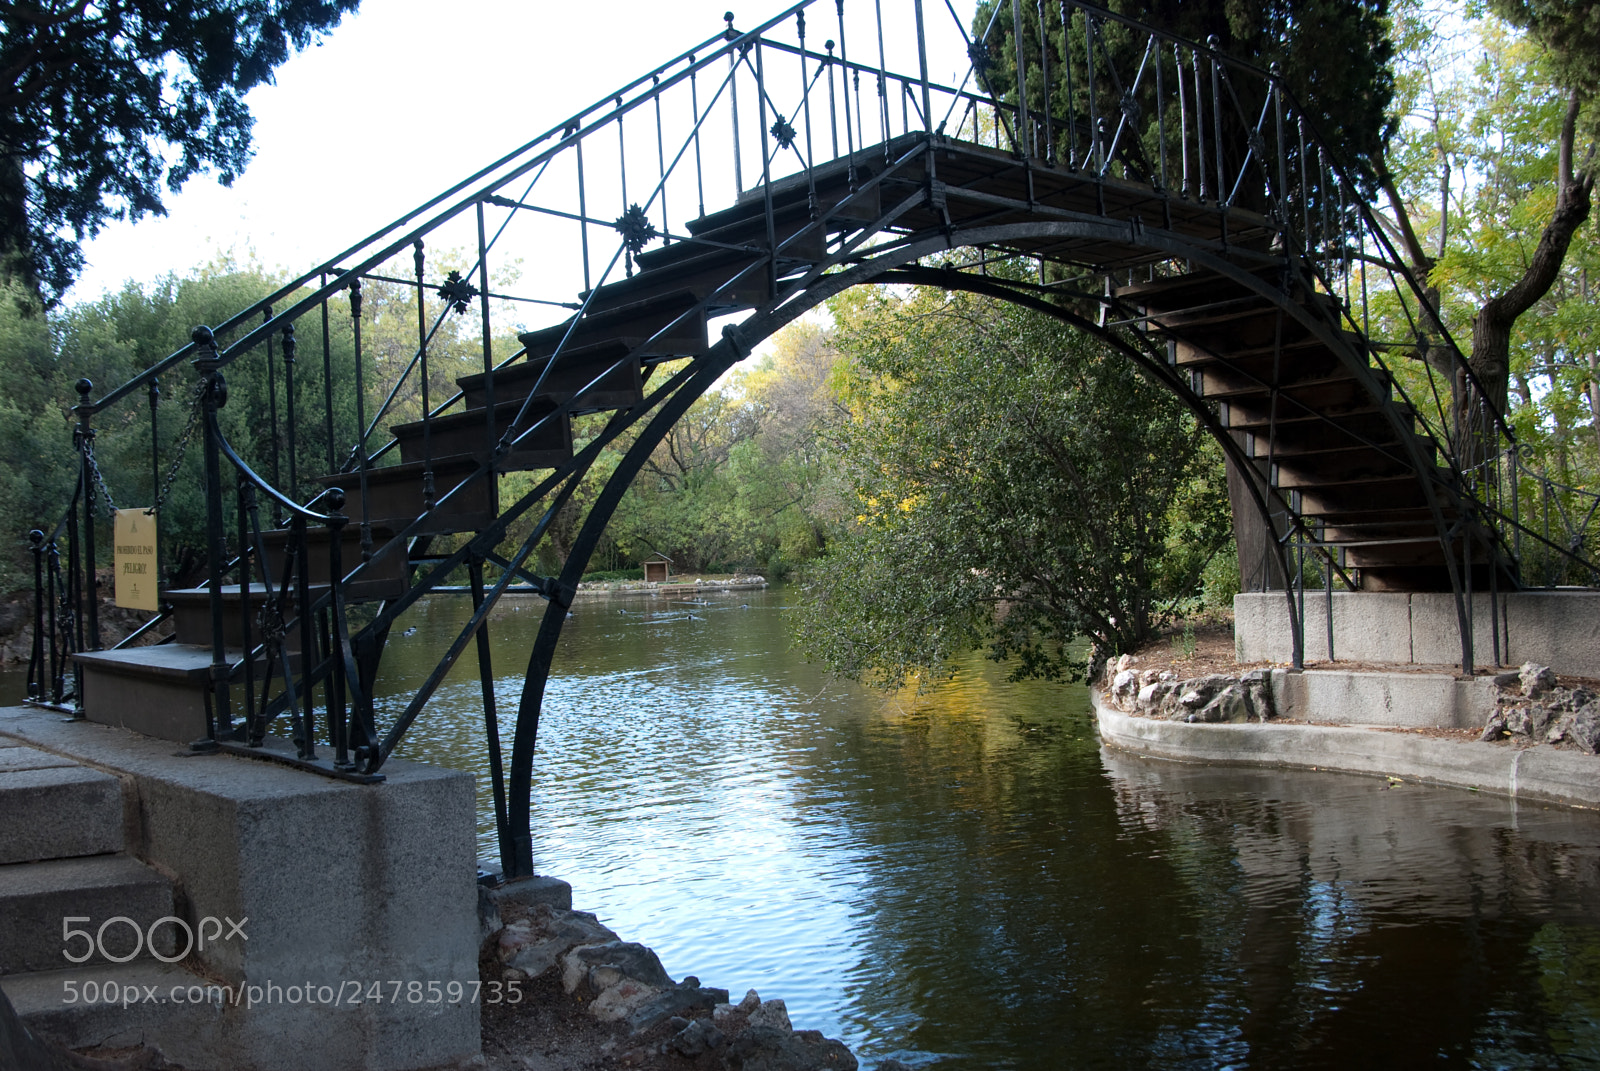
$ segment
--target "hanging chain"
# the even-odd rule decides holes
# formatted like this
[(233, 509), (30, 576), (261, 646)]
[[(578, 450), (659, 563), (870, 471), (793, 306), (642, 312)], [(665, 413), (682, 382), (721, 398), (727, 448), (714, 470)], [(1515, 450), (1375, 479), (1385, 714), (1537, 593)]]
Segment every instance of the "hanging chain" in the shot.
[(156, 495), (152, 510), (159, 511), (174, 483), (184, 460), (186, 450), (198, 421), (201, 408), (200, 401), (205, 389), (205, 382), (201, 381), (196, 387), (193, 393), (188, 419), (174, 446), (175, 454), (162, 485)]
[(102, 503), (108, 516), (114, 516), (116, 509), (114, 500), (95, 459), (93, 445), (93, 439), (86, 437), (83, 444), (84, 456), (94, 482), (100, 493)]

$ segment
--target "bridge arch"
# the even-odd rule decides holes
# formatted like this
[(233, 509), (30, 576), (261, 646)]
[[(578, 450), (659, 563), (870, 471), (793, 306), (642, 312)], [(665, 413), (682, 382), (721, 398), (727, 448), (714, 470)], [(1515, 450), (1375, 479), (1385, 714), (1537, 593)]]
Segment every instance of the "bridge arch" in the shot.
[[(1105, 315), (1092, 319), (1049, 297), (1049, 288), (1022, 286), (1003, 278), (924, 263), (945, 253), (1014, 249), (1020, 244), (1067, 240), (1119, 243), (1166, 261), (1189, 263), (1242, 287), (1336, 351), (1358, 373), (1368, 371), (1361, 351), (1338, 340), (1326, 321), (1292, 299), (1287, 290), (1202, 246), (1140, 226), (1111, 221), (1032, 221), (957, 229), (904, 244), (839, 270), (815, 273), (809, 281), (761, 306), (736, 326), (728, 326), (681, 387), (653, 413), (589, 508), (558, 580), (562, 589), (575, 590), (617, 507), (649, 458), (691, 406), (766, 339), (834, 297), (855, 286), (899, 282), (972, 292), (1007, 301), (1059, 320), (1098, 339), (1175, 397), (1237, 467), (1247, 470), (1255, 465), (1211, 406), (1164, 358), (1165, 337), (1107, 327)], [(570, 601), (550, 601), (530, 652), (516, 718), (509, 774), (512, 844), (504, 846), (510, 873), (533, 873), (529, 792), (546, 687)], [(1269, 499), (1254, 480), (1245, 485), (1264, 530), (1301, 530), (1307, 521), (1281, 502)], [(1296, 666), (1302, 661), (1304, 637), (1294, 589), (1284, 586)], [(1449, 539), (1442, 509), (1418, 459), (1418, 471), (1440, 539)], [(1097, 303), (1106, 311), (1134, 312), (1112, 295), (1070, 294)], [(1280, 538), (1273, 546), (1283, 576), (1294, 573), (1288, 541)], [(1296, 265), (1284, 258), (1279, 275), (1285, 280), (1296, 275)], [(1403, 417), (1384, 411), (1399, 429)], [(1379, 394), (1369, 377), (1362, 385)]]

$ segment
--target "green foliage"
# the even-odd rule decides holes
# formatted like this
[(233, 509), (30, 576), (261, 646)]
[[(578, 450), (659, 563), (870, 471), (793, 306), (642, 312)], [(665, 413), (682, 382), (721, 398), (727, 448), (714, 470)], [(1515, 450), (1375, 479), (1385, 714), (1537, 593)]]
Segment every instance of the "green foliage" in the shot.
[[(1525, 284), (1554, 218), (1573, 209), (1575, 191), (1593, 178), (1600, 103), (1578, 65), (1594, 56), (1573, 54), (1564, 43), (1583, 30), (1581, 4), (1497, 3), (1490, 6), (1534, 28), (1526, 33), (1490, 14), (1462, 22), (1463, 4), (1407, 0), (1397, 5), (1396, 33), (1403, 47), (1396, 101), (1397, 132), (1385, 156), (1392, 194), (1385, 224), (1416, 270), (1426, 275), (1443, 323), (1461, 346), (1473, 346), (1472, 366), (1488, 379), (1491, 393), (1505, 392), (1509, 420), (1532, 465), (1573, 490), (1556, 492), (1568, 516), (1582, 517), (1588, 507), (1580, 491), (1600, 491), (1600, 236), (1593, 216), (1581, 224), (1545, 290), (1532, 295), (1532, 306), (1515, 320), (1503, 358), (1481, 348), (1474, 327), (1488, 305)], [(1397, 379), (1413, 398), (1428, 403), (1436, 392), (1447, 406), (1458, 386), (1425, 346), (1395, 348), (1412, 361), (1397, 361)], [(1390, 339), (1413, 338), (1414, 303), (1408, 314), (1376, 278), (1375, 335)], [(1524, 503), (1543, 504), (1543, 492), (1527, 480)], [(1547, 23), (1558, 8), (1576, 21), (1567, 29)], [(1448, 409), (1433, 429), (1442, 438), (1450, 431)], [(1528, 578), (1542, 583), (1544, 565), (1536, 563)], [(1564, 154), (1575, 175), (1562, 175)]]
[(0, 265), (53, 302), (71, 283), (83, 264), (78, 244), (95, 234), (107, 219), (134, 219), (163, 212), (162, 189), (176, 191), (189, 177), (213, 169), (229, 185), (249, 161), (252, 122), (243, 98), (253, 86), (271, 82), (274, 69), (356, 9), (360, 0), (130, 0), (92, 5), (61, 0), (19, 0), (8, 4), (0, 28), (0, 67), (8, 73), (0, 97)]
[(1069, 679), (1082, 674), (1081, 637), (1091, 637), (1102, 651), (1127, 650), (1152, 636), (1175, 601), (1194, 592), (1210, 558), (1228, 543), (1228, 509), (1222, 471), (1203, 434), (1165, 391), (1144, 381), (1127, 361), (1055, 320), (988, 299), (923, 289), (904, 299), (882, 291), (852, 292), (834, 303), (839, 345), (850, 361), (844, 392), (852, 417), (838, 430), (840, 459), (857, 511), (849, 530), (806, 575), (812, 598), (801, 629), (801, 645), (845, 675), (896, 687), (910, 677), (939, 673), (963, 650), (982, 647), (995, 660), (1013, 660), (1012, 676)]
[[(1264, 69), (1278, 63), (1285, 83), (1315, 119), (1317, 129), (1339, 157), (1358, 167), (1378, 153), (1386, 136), (1393, 81), (1390, 65), (1394, 52), (1387, 26), (1388, 0), (1122, 0), (1109, 0), (1106, 9), (1204, 45), (1214, 35), (1221, 53)], [(1012, 29), (1012, 5), (1006, 0), (980, 0), (972, 24), (974, 37), (993, 24), (988, 36), (989, 87), (1000, 96), (1015, 99), (1016, 52)], [(1100, 81), (1096, 89), (1101, 108), (1112, 110), (1145, 58), (1146, 34), (1104, 19), (1096, 39), (1123, 76), (1113, 80), (1097, 48)], [(1243, 116), (1256, 117), (1262, 106), (1257, 80), (1235, 77), (1232, 88), (1239, 105), (1223, 112), (1224, 144), (1244, 143)], [(1043, 7), (1054, 72), (1062, 70), (1061, 55), (1084, 57), (1086, 47), (1082, 16), (1075, 17), (1070, 35), (1065, 33), (1059, 14), (1047, 4)], [(1146, 165), (1160, 156), (1154, 77), (1145, 77), (1139, 95), (1140, 111), (1146, 118), (1143, 139)], [(1049, 92), (1055, 115), (1088, 115), (1088, 88), (1079, 79), (1069, 100), (1065, 79), (1058, 77)], [(1021, 4), (1025, 46), (1031, 55), (1040, 39), (1039, 6)], [(1046, 98), (1040, 66), (1033, 62), (1028, 89), (1030, 106), (1039, 109)]]

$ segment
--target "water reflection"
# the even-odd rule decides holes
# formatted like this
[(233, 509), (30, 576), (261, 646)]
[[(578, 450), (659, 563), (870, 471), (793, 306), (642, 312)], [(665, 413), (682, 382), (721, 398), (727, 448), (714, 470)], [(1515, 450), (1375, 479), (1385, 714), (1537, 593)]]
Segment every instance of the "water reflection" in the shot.
[[(671, 973), (785, 997), (797, 1021), (843, 1036), (870, 1062), (889, 1053), (950, 1068), (1395, 1066), (1600, 1067), (1600, 823), (1589, 813), (1521, 806), (1473, 794), (1329, 774), (1209, 768), (1138, 759), (1099, 748), (1082, 689), (1006, 684), (981, 660), (929, 696), (888, 698), (824, 679), (789, 650), (782, 592), (709, 596), (704, 603), (579, 602), (551, 680), (535, 775), (535, 856), (540, 869), (572, 880), (576, 899), (627, 935), (655, 946)], [(476, 683), (463, 669), (412, 733), (408, 749), (482, 771)], [(419, 614), (416, 634), (396, 640), (387, 669), (391, 682), (415, 685), (464, 612), (439, 600)], [(524, 656), (541, 606), (504, 610), (495, 623), (499, 702), (515, 707)], [(482, 849), (493, 850), (484, 782)]]
[[(977, 660), (930, 696), (889, 698), (823, 679), (789, 649), (782, 592), (746, 592), (685, 602), (579, 602), (558, 653), (535, 765), (534, 848), (539, 869), (572, 880), (576, 900), (628, 937), (653, 945), (672, 974), (785, 997), (797, 1022), (847, 1039), (869, 1066), (887, 1054), (954, 1069), (1434, 1066), (1498, 1068), (1600, 1068), (1600, 815), (1334, 774), (1190, 766), (1101, 750), (1082, 689), (1004, 684), (995, 668)], [(407, 737), (406, 753), (479, 773), (481, 853), (495, 854), (475, 665), (460, 665)], [(410, 612), (385, 659), (386, 716), (401, 708), (465, 619), (462, 602), (439, 598)], [(513, 712), (541, 602), (502, 606), (492, 624), (501, 710)]]

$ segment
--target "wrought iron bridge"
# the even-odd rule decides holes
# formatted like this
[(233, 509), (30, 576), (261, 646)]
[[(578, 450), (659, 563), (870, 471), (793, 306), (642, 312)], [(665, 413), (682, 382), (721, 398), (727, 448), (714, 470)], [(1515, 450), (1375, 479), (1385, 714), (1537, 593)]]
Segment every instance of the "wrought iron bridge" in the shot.
[[(1375, 219), (1360, 182), (1323, 143), (1312, 120), (1275, 74), (1074, 0), (1002, 0), (1020, 34), (974, 33), (948, 1), (806, 0), (751, 29), (728, 25), (223, 322), (194, 329), (192, 343), (108, 392), (79, 382), (77, 488), (59, 519), (33, 532), (37, 597), (30, 697), (81, 711), (110, 703), (202, 703), (203, 748), (269, 755), (333, 776), (373, 781), (455, 662), (475, 650), (504, 872), (531, 873), (529, 788), (546, 678), (577, 585), (622, 494), (678, 418), (765, 337), (852, 285), (891, 282), (973, 291), (1018, 303), (1094, 333), (1183, 401), (1241, 474), (1282, 577), (1301, 662), (1308, 573), (1361, 590), (1444, 590), (1456, 594), (1463, 671), (1473, 670), (1473, 594), (1489, 592), (1496, 663), (1504, 650), (1497, 599), (1517, 586), (1596, 582), (1592, 497), (1538, 482), (1503, 413), (1496, 411)], [(94, 454), (97, 428), (149, 425), (149, 474), (113, 472), (111, 484), (162, 499), (190, 442), (204, 455), (205, 583), (163, 593), (163, 610), (142, 630), (171, 629), (166, 644), (105, 647), (93, 593), (110, 495)], [(399, 616), (464, 568), (474, 613), (401, 713), (380, 723), (371, 697), (388, 636)], [(516, 711), (497, 710), (487, 632), (491, 608), (510, 590), (547, 600)], [(362, 292), (376, 280), (413, 291), (417, 318), (410, 358), (376, 382)], [(540, 574), (537, 550), (585, 477), (613, 443), (621, 458), (590, 502), (558, 573)], [(437, 338), (450, 317), (470, 321), (482, 368), (441, 386)], [(249, 382), (271, 425), (248, 444), (227, 435), (221, 415)], [(442, 272), (430, 250), (468, 249), (469, 270)], [(495, 341), (532, 316), (547, 320), (508, 352)], [(495, 282), (519, 257), (539, 270), (515, 287)], [(287, 727), (294, 756), (262, 746), (273, 727)], [(1443, 370), (1414, 356), (1425, 345), (1448, 354)], [(179, 398), (182, 435), (158, 425)], [(961, 66), (944, 81), (931, 68), (953, 55)], [(355, 423), (334, 400), (353, 389)]]

